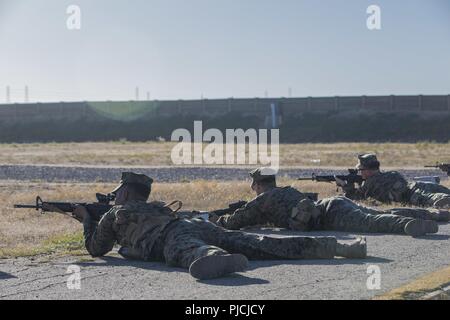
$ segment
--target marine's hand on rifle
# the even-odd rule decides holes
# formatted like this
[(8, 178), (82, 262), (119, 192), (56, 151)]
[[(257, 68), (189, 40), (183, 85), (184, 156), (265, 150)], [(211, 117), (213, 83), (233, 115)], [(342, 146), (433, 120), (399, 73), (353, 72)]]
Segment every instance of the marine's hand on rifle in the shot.
[(72, 213), (72, 216), (77, 220), (81, 222), (83, 222), (86, 216), (89, 214), (87, 210), (84, 206), (80, 205), (77, 205), (75, 209)]
[(336, 183), (336, 184), (338, 187), (342, 187), (343, 188), (347, 186), (347, 182), (341, 179), (336, 176), (334, 176)]

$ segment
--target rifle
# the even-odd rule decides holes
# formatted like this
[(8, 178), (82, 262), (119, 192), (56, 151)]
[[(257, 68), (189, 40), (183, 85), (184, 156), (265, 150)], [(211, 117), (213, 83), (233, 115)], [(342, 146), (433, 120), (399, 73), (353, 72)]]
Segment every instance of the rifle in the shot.
[(115, 200), (115, 195), (113, 194), (104, 195), (104, 194), (97, 193), (96, 196), (98, 202), (92, 203), (83, 203), (61, 202), (51, 202), (43, 201), (40, 196), (37, 196), (35, 205), (28, 205), (18, 204), (14, 205), (14, 208), (23, 209), (34, 209), (38, 211), (40, 210), (43, 215), (46, 212), (55, 212), (59, 213), (68, 214), (73, 212), (77, 206), (84, 206), (87, 210), (94, 221), (100, 221), (103, 215), (107, 212), (114, 206), (109, 203)]
[(238, 209), (242, 207), (247, 204), (247, 201), (244, 201), (242, 200), (231, 204), (230, 203), (228, 208), (215, 210), (207, 212), (211, 215), (214, 214), (220, 217), (221, 216), (228, 214), (231, 214)]
[(447, 173), (448, 176), (450, 176), (450, 163), (437, 163), (436, 165), (424, 166), (426, 168), (437, 168)]
[(215, 215), (219, 217), (228, 214), (232, 214), (236, 210), (242, 207), (247, 204), (247, 202), (242, 200), (231, 204), (229, 204), (228, 208), (208, 211), (199, 211), (195, 210), (191, 211), (181, 211), (177, 212), (178, 217), (187, 219), (198, 218), (208, 221), (210, 217)]
[[(212, 211), (204, 212), (204, 214), (207, 213), (210, 215), (215, 215), (220, 217), (221, 216), (234, 213), (236, 210), (244, 206), (249, 202), (241, 200), (239, 201), (231, 204), (230, 203), (228, 208), (215, 210)], [(305, 195), (310, 199), (313, 201), (317, 201), (318, 199), (318, 193), (302, 193)]]
[(312, 177), (301, 177), (296, 180), (303, 181), (308, 181), (310, 180), (318, 182), (331, 182), (336, 181), (336, 178), (346, 181), (348, 184), (352, 184), (357, 183), (355, 184), (361, 185), (364, 181), (361, 175), (358, 175), (358, 170), (356, 169), (348, 169), (349, 174), (347, 175), (326, 175), (320, 176), (322, 175), (317, 175), (313, 172)]

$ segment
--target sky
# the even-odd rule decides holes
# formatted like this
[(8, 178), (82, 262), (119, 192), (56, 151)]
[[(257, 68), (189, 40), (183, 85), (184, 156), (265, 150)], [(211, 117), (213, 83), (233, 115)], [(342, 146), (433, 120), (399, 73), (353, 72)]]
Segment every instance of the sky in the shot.
[[(450, 1), (446, 0), (221, 0), (39, 0), (0, 0), (0, 103), (7, 102), (6, 86), (10, 87), (10, 102), (25, 102), (24, 87), (28, 86), (29, 102), (128, 100), (135, 100), (135, 89), (139, 86), (139, 99), (146, 100), (148, 91), (152, 100), (245, 97), (284, 97), (411, 94), (450, 94)], [(378, 5), (381, 9), (381, 30), (369, 30), (365, 22), (369, 16), (366, 11), (369, 5)], [(81, 30), (69, 30), (66, 25), (69, 15), (66, 11), (70, 5), (77, 5), (81, 11)]]

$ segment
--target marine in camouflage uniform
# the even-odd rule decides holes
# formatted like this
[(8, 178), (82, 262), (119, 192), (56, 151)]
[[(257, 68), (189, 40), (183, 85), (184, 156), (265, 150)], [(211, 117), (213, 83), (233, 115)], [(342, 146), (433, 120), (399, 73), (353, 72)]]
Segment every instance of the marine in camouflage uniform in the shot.
[(414, 236), (437, 232), (438, 226), (436, 222), (412, 218), (421, 215), (427, 218), (431, 218), (430, 212), (422, 209), (395, 209), (391, 211), (381, 211), (359, 205), (344, 197), (334, 197), (314, 202), (299, 191), (291, 187), (280, 188), (276, 186), (276, 178), (274, 174), (262, 174), (262, 169), (256, 169), (250, 173), (252, 180), (252, 189), (257, 193), (257, 197), (231, 214), (218, 217), (216, 223), (225, 228), (235, 230), (246, 227), (265, 224), (302, 231), (323, 230), (346, 231), (370, 233), (408, 234)]
[(186, 219), (178, 218), (176, 213), (163, 203), (159, 202), (145, 203), (150, 193), (152, 180), (146, 176), (124, 172), (120, 186), (114, 190), (117, 205), (104, 215), (98, 224), (93, 221), (87, 212), (74, 214), (83, 216), (85, 246), (89, 253), (95, 257), (104, 255), (110, 251), (117, 242), (121, 247), (118, 253), (127, 258), (148, 261), (165, 261), (169, 266), (189, 268), (191, 275), (199, 279), (208, 279), (243, 270), (247, 267), (248, 259), (330, 259), (336, 256), (342, 256), (350, 258), (365, 258), (367, 248), (364, 238), (350, 244), (339, 244), (335, 237), (289, 237), (280, 239), (234, 231), (229, 231), (201, 219)]
[[(450, 189), (438, 184), (423, 182), (407, 182), (405, 178), (399, 173), (395, 171), (387, 172), (382, 172), (379, 170), (380, 164), (375, 154), (365, 154), (358, 157), (359, 161), (356, 168), (362, 172), (364, 181), (360, 188), (355, 188), (354, 184), (337, 183), (342, 187), (345, 192), (345, 196), (354, 200), (359, 200), (372, 198), (384, 203), (398, 202), (400, 203), (423, 207), (450, 208)], [(441, 212), (444, 221), (448, 221), (449, 217), (449, 213)]]

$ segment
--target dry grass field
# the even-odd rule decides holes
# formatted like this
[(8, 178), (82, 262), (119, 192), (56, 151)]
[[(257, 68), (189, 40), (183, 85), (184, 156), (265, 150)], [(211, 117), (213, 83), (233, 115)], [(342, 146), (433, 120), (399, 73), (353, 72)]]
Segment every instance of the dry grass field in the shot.
[[(0, 164), (42, 164), (120, 166), (163, 166), (172, 165), (171, 156), (171, 151), (175, 144), (171, 142), (154, 142), (136, 143), (124, 141), (96, 143), (58, 143), (36, 144), (0, 144)], [(280, 145), (280, 167), (294, 166), (299, 167), (346, 167), (354, 165), (356, 155), (360, 153), (371, 152), (377, 153), (384, 167), (392, 167), (403, 168), (407, 167), (416, 168), (428, 164), (433, 164), (437, 162), (450, 162), (450, 143), (443, 144), (423, 142), (414, 144), (398, 143), (346, 143), (324, 144), (286, 144)]]
[[(52, 213), (41, 216), (37, 211), (12, 209), (14, 203), (32, 204), (37, 194), (48, 201), (68, 201), (79, 202), (94, 201), (94, 192), (107, 192), (113, 185), (100, 183), (94, 184), (66, 183), (52, 184), (40, 182), (22, 182), (0, 181), (0, 196), (3, 201), (0, 211), (0, 258), (5, 257), (57, 253), (86, 254), (83, 249), (81, 224), (69, 217)], [(0, 144), (0, 164), (96, 165), (103, 166), (171, 166), (170, 153), (175, 143), (163, 142), (133, 143), (125, 141), (98, 143)], [(348, 167), (354, 165), (356, 154), (364, 152), (376, 152), (385, 167), (416, 168), (439, 161), (450, 161), (450, 144), (423, 143), (411, 144), (401, 144), (387, 143), (379, 144), (357, 143), (340, 143), (336, 144), (301, 144), (280, 146), (280, 163), (282, 167), (294, 166), (303, 167)], [(155, 183), (151, 198), (164, 201), (179, 200), (183, 201), (185, 209), (207, 210), (225, 207), (230, 203), (241, 199), (249, 201), (253, 196), (247, 181), (204, 181), (199, 180), (188, 183)], [(294, 182), (294, 186), (306, 192), (319, 192), (321, 198), (337, 194), (333, 184), (306, 182)], [(280, 181), (280, 185), (293, 184), (292, 180)]]
[[(69, 201), (78, 202), (95, 201), (94, 192), (109, 192), (114, 185), (106, 184), (57, 184), (0, 182), (0, 197), (5, 200), (0, 209), (0, 215), (2, 222), (0, 226), (0, 257), (35, 255), (41, 253), (48, 253), (69, 251), (73, 254), (82, 247), (81, 236), (82, 227), (78, 222), (69, 217), (60, 214), (52, 213), (41, 215), (36, 211), (31, 209), (14, 209), (13, 204), (34, 204), (36, 194), (49, 201)], [(182, 200), (186, 209), (194, 209), (205, 210), (223, 207), (242, 198), (251, 199), (251, 193), (247, 182), (240, 182), (226, 183), (206, 181), (197, 181), (190, 183), (155, 184), (152, 193), (152, 199), (165, 201)]]
[[(94, 192), (108, 192), (114, 186), (110, 184), (57, 184), (0, 182), (0, 197), (3, 201), (0, 211), (1, 222), (0, 229), (0, 258), (46, 254), (87, 254), (83, 249), (82, 234), (82, 227), (78, 222), (69, 217), (55, 213), (40, 215), (37, 211), (30, 209), (13, 209), (13, 204), (33, 204), (36, 195), (40, 195), (44, 200), (53, 201), (69, 201), (78, 202), (95, 201)], [(164, 201), (181, 200), (184, 204), (184, 209), (208, 210), (226, 207), (230, 203), (240, 200), (249, 200), (253, 197), (248, 181), (221, 182), (217, 181), (195, 181), (190, 183), (155, 183), (153, 189), (151, 199)], [(291, 185), (306, 192), (319, 192), (321, 198), (336, 195), (336, 189), (333, 184), (307, 182), (296, 182), (292, 185), (292, 180), (280, 180), (279, 185)], [(450, 181), (445, 181), (446, 186), (450, 186)], [(372, 205), (375, 203), (366, 203)]]

